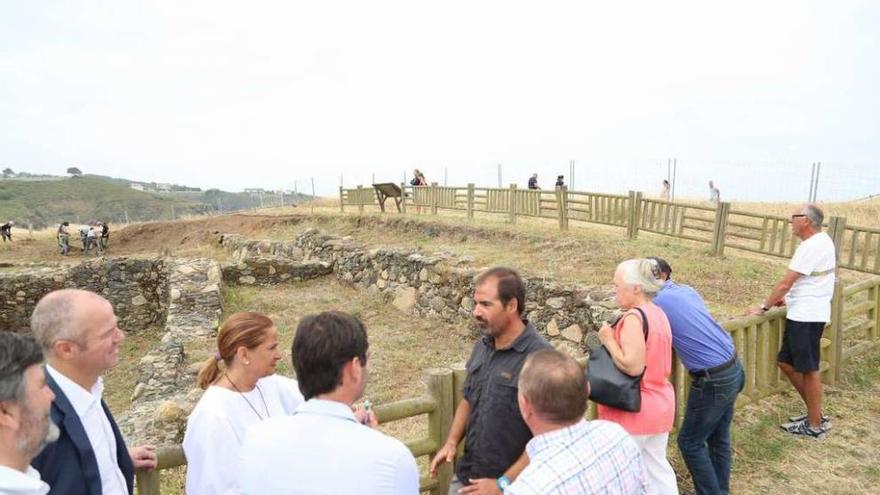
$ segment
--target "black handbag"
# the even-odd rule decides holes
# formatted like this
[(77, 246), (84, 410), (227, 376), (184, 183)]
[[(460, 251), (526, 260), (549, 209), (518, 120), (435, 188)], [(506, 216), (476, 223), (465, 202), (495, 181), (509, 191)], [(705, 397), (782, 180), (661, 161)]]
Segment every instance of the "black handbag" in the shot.
[[(603, 344), (590, 352), (587, 369), (587, 374), (590, 387), (589, 399), (599, 404), (631, 412), (639, 412), (641, 407), (641, 399), (640, 384), (644, 371), (637, 376), (630, 376), (619, 369), (614, 362), (610, 354)], [(645, 340), (647, 340), (648, 332), (647, 318), (643, 310), (639, 308), (635, 308), (641, 315)], [(614, 326), (620, 318), (611, 325)]]

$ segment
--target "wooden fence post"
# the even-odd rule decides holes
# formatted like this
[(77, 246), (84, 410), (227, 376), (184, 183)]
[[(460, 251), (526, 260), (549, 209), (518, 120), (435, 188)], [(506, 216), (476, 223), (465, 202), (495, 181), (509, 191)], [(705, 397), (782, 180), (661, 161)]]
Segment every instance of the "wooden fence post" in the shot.
[(160, 473), (158, 469), (155, 469), (150, 471), (140, 470), (136, 471), (136, 475), (137, 495), (160, 495)]
[(406, 189), (406, 184), (403, 182), (400, 183), (401, 193), (401, 201), (400, 205), (401, 209), (401, 213), (406, 213), (406, 192), (405, 187)]
[[(453, 388), (454, 382), (452, 370), (447, 368), (426, 370), (426, 375), (429, 395), (435, 400), (437, 405), (433, 412), (428, 414), (428, 437), (436, 442), (438, 451), (445, 442), (450, 430), (454, 413), (454, 392)], [(449, 485), (452, 479), (452, 463), (445, 463), (438, 469), (437, 486), (431, 491), (432, 495), (446, 495), (449, 489)], [(436, 449), (432, 456), (436, 454)]]
[(516, 208), (517, 194), (516, 196), (517, 188), (517, 184), (511, 184), (509, 191), (509, 220), (511, 224), (516, 224)]
[(712, 254), (716, 256), (722, 256), (724, 251), (725, 236), (729, 217), (730, 206), (730, 202), (719, 202), (716, 207), (716, 214), (713, 229)]
[(344, 208), (345, 204), (344, 199), (344, 190), (342, 186), (339, 187), (340, 208), (340, 212), (344, 214)]
[[(456, 411), (463, 398), (463, 387), (467, 375), (464, 363), (459, 363), (452, 366), (453, 374), (453, 406)], [(457, 446), (456, 455), (456, 461), (464, 454), (464, 437)]]
[(630, 191), (629, 192), (627, 218), (627, 237), (631, 240), (636, 239), (638, 235), (639, 225), (639, 214), (642, 197), (642, 192)]
[(568, 231), (567, 192), (567, 186), (558, 186), (556, 189), (556, 199), (560, 231)]
[(467, 219), (474, 219), (474, 209), (475, 189), (475, 185), (472, 183), (468, 183), (467, 188)]
[(843, 319), (843, 313), (845, 301), (842, 293), (843, 289), (839, 276), (839, 262), (843, 245), (843, 239), (846, 226), (846, 218), (835, 216), (829, 219), (828, 234), (834, 242), (836, 259), (835, 272), (835, 285), (831, 308), (832, 312), (830, 325), (825, 329), (830, 331), (829, 339), (830, 343), (826, 354), (830, 367), (823, 377), (824, 383), (833, 384), (842, 376), (843, 361), (842, 357), (843, 345), (843, 330), (845, 326)]
[(438, 199), (437, 182), (432, 182), (430, 190), (431, 200), (431, 213), (435, 216), (438, 212)]
[(362, 185), (357, 185), (357, 197), (358, 209), (358, 213), (361, 214), (364, 212), (363, 195), (363, 190)]
[(873, 327), (868, 331), (866, 337), (873, 342), (880, 340), (880, 284), (876, 284), (869, 292), (869, 300), (874, 301), (874, 307), (869, 313), (869, 321), (873, 321), (874, 323)]

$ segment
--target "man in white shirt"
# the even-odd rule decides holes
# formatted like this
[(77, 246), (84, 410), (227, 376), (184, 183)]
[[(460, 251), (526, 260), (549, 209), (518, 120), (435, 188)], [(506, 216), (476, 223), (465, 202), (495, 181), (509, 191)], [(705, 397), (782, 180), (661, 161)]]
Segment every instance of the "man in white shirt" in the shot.
[(78, 495), (112, 495), (133, 493), (133, 469), (153, 469), (157, 462), (153, 447), (143, 446), (128, 449), (114, 420), (102, 397), (103, 389), (102, 374), (116, 365), (119, 359), (119, 348), (125, 334), (117, 327), (117, 318), (109, 302), (97, 294), (82, 290), (64, 289), (49, 293), (38, 302), (31, 317), (31, 330), (47, 354), (46, 381), (56, 396), (49, 414), (60, 430), (59, 439), (41, 452), (31, 463), (51, 487), (51, 494)]
[(54, 395), (47, 385), (42, 367), (43, 353), (36, 341), (29, 337), (6, 331), (0, 331), (0, 493), (7, 495), (46, 495), (50, 486), (41, 480), (39, 472), (29, 465), (31, 460), (49, 443), (57, 439), (59, 430), (49, 417), (49, 411)]
[(791, 417), (789, 423), (784, 423), (780, 428), (789, 433), (817, 438), (822, 437), (830, 427), (830, 422), (822, 413), (822, 384), (819, 371), (821, 338), (823, 331), (831, 316), (831, 301), (835, 286), (836, 252), (833, 240), (821, 230), (824, 216), (822, 210), (814, 204), (806, 204), (792, 214), (790, 222), (793, 234), (802, 240), (792, 258), (786, 274), (760, 306), (749, 311), (753, 314), (762, 314), (773, 306), (787, 305), (786, 326), (781, 347), (776, 363), (799, 393), (807, 408), (807, 414)]
[(384, 495), (414, 495), (419, 493), (419, 476), (414, 457), (401, 441), (372, 429), (378, 425), (372, 412), (352, 411), (352, 404), (362, 396), (367, 382), (367, 335), (364, 327), (356, 318), (341, 312), (326, 312), (305, 317), (298, 326), (292, 348), (292, 359), (299, 386), (307, 402), (300, 406), (292, 416), (271, 418), (249, 428), (240, 451), (239, 487), (245, 495), (334, 495), (357, 494)]
[(572, 357), (552, 349), (542, 349), (528, 355), (519, 376), (518, 387), (518, 403), (523, 418), (534, 435), (526, 447), (530, 463), (504, 491), (506, 495), (602, 494), (631, 495), (642, 495), (650, 492), (640, 449), (630, 435), (617, 423), (600, 420), (585, 421), (584, 417), (589, 393), (589, 386), (584, 372)]

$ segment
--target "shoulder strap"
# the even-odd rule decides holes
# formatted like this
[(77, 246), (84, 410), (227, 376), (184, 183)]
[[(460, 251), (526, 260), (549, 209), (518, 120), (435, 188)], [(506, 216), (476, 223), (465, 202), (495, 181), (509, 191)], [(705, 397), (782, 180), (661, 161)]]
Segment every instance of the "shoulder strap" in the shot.
[(641, 316), (643, 329), (643, 333), (645, 338), (645, 341), (647, 341), (648, 333), (649, 325), (648, 327), (647, 317), (645, 313), (642, 309), (638, 307), (636, 307), (632, 308), (639, 312)]

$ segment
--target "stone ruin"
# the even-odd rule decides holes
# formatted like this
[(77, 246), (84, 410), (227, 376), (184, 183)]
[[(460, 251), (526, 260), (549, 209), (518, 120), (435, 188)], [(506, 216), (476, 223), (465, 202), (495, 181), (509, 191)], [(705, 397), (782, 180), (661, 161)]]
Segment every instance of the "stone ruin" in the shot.
[[(180, 444), (189, 412), (202, 394), (194, 385), (200, 363), (188, 365), (187, 344), (215, 337), (222, 309), (222, 284), (266, 286), (333, 275), (342, 282), (356, 285), (385, 300), (401, 311), (424, 317), (438, 318), (465, 326), (471, 322), (473, 278), (486, 267), (474, 266), (473, 259), (443, 252), (426, 255), (414, 249), (367, 248), (346, 237), (331, 236), (310, 228), (289, 241), (250, 240), (235, 234), (224, 234), (219, 244), (233, 255), (231, 262), (221, 264), (205, 258), (107, 258), (87, 261), (75, 266), (31, 269), (15, 272), (0, 272), (0, 330), (27, 331), (29, 314), (40, 297), (49, 291), (65, 287), (85, 288), (106, 296), (113, 304), (123, 328), (131, 333), (157, 327), (162, 333), (161, 342), (138, 361), (138, 379), (131, 396), (132, 406), (128, 412), (116, 414), (121, 428), (131, 443), (149, 442), (157, 445)], [(546, 279), (526, 278), (527, 295), (525, 315), (557, 347), (573, 355), (583, 355), (587, 347), (597, 342), (594, 330), (617, 311), (609, 291), (575, 285), (562, 285)]]

